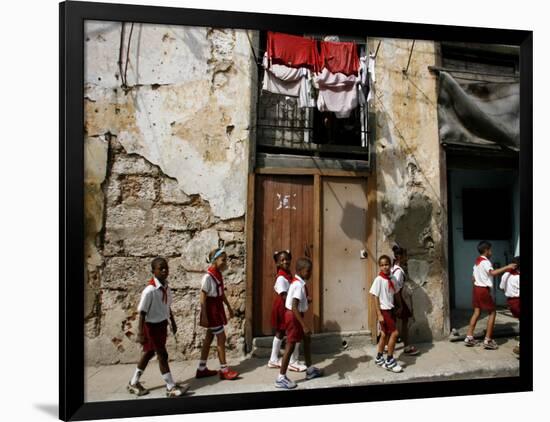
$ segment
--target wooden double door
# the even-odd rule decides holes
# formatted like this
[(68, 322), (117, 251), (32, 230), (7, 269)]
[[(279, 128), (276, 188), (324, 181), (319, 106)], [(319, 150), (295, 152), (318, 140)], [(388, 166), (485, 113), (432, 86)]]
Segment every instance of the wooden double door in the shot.
[(294, 274), (296, 260), (303, 256), (311, 258), (314, 264), (312, 276), (308, 284), (308, 291), (313, 300), (306, 315), (306, 321), (315, 332), (326, 331), (354, 331), (366, 329), (368, 322), (368, 296), (367, 259), (361, 259), (360, 252), (367, 246), (367, 191), (365, 178), (353, 178), (310, 176), (290, 176), (261, 174), (256, 175), (254, 201), (254, 283), (253, 330), (255, 336), (269, 335), (273, 333), (271, 325), (271, 310), (274, 297), (273, 285), (275, 280), (276, 270), (273, 254), (275, 250), (290, 249), (293, 257), (291, 270)]

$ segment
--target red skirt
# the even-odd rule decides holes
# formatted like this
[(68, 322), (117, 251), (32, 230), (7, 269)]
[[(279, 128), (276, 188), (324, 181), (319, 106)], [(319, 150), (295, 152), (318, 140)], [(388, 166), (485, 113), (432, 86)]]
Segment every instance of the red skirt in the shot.
[(519, 297), (515, 297), (513, 298), (507, 298), (507, 303), (510, 310), (513, 316), (517, 318), (520, 318), (520, 299)]
[(143, 351), (147, 353), (147, 352), (163, 350), (165, 349), (167, 336), (167, 327), (169, 321), (165, 320), (159, 323), (151, 323), (145, 322), (143, 328), (144, 339), (145, 341), (143, 345)]
[(295, 316), (292, 310), (285, 309), (285, 329), (286, 333), (287, 341), (291, 343), (297, 343), (303, 340), (304, 334), (303, 327)]
[(225, 325), (227, 324), (227, 320), (226, 316), (222, 297), (207, 297), (206, 302), (206, 313), (207, 321), (204, 321), (201, 317), (200, 324), (201, 326), (207, 328), (213, 328)]
[(285, 331), (286, 326), (285, 323), (285, 302), (281, 296), (277, 295), (273, 301), (271, 317), (271, 323), (273, 328), (277, 331)]
[(474, 286), (473, 289), (473, 307), (478, 308), (491, 312), (495, 310), (496, 308), (494, 301), (491, 294), (490, 288), (486, 287)]
[(396, 325), (394, 313), (394, 312), (393, 308), (392, 310), (381, 310), (382, 315), (384, 319), (384, 322), (380, 324), (381, 326), (381, 331), (385, 333), (386, 335), (390, 335), (392, 333), (397, 330)]

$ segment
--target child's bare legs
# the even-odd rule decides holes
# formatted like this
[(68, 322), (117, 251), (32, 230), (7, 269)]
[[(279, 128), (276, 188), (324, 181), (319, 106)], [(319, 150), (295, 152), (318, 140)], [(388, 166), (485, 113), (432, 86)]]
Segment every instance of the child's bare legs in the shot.
[(489, 315), (487, 324), (486, 337), (486, 338), (491, 339), (493, 338), (493, 334), (496, 318), (496, 310), (493, 310)]
[(386, 334), (383, 332), (381, 332), (377, 347), (377, 350), (378, 354), (383, 354), (385, 345), (386, 345)]
[(304, 352), (305, 364), (308, 368), (312, 365), (311, 350), (311, 336), (309, 335), (304, 335), (303, 340)]
[(474, 308), (474, 311), (470, 320), (469, 327), (468, 326), (467, 336), (469, 337), (473, 337), (474, 331), (481, 312), (480, 308)]
[(155, 351), (149, 351), (147, 352), (143, 352), (143, 353), (137, 365), (137, 367), (140, 371), (144, 371), (146, 368), (151, 358), (155, 355)]
[(280, 375), (285, 375), (290, 361), (290, 359), (295, 347), (295, 343), (290, 341), (287, 338), (287, 341), (284, 354), (281, 363), (280, 371)]
[(214, 336), (212, 332), (208, 329), (207, 332), (201, 348), (201, 355), (200, 359), (201, 361), (205, 361), (207, 360), (211, 344)]
[(409, 346), (408, 323), (408, 318), (402, 318), (401, 321), (401, 325), (400, 330), (401, 338), (403, 341), (404, 347), (405, 347)]
[(226, 365), (225, 345), (226, 337), (225, 333), (223, 330), (221, 333), (216, 335), (217, 339), (217, 348), (218, 356), (220, 363), (221, 366)]
[(161, 374), (165, 374), (170, 372), (168, 361), (168, 354), (166, 350), (167, 349), (157, 350), (156, 352), (159, 364), (159, 367)]
[(388, 356), (393, 356), (394, 349), (396, 344), (399, 333), (397, 330), (394, 330), (391, 334), (388, 341)]

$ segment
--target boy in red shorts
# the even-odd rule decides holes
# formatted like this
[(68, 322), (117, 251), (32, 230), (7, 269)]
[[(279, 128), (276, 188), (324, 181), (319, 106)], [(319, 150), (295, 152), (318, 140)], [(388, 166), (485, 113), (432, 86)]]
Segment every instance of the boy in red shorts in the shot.
[(177, 333), (177, 327), (170, 308), (172, 301), (172, 293), (167, 283), (167, 279), (169, 272), (167, 261), (163, 258), (157, 257), (152, 261), (151, 265), (153, 276), (142, 293), (140, 302), (138, 306), (139, 315), (137, 342), (143, 345), (143, 353), (132, 378), (127, 386), (127, 390), (131, 393), (140, 396), (150, 393), (139, 383), (140, 378), (151, 358), (156, 354), (158, 359), (160, 372), (166, 384), (166, 397), (181, 397), (189, 387), (185, 385), (179, 386), (174, 382), (169, 366), (166, 344), (168, 319), (170, 321), (173, 334)]
[(307, 258), (299, 258), (296, 264), (296, 274), (290, 285), (285, 302), (285, 329), (287, 341), (284, 355), (281, 362), (280, 372), (275, 383), (277, 388), (292, 389), (298, 385), (287, 377), (286, 372), (292, 355), (297, 343), (303, 341), (306, 368), (306, 380), (312, 379), (322, 375), (322, 371), (312, 365), (311, 352), (311, 328), (307, 326), (304, 317), (305, 312), (308, 310), (308, 294), (306, 285), (306, 281), (311, 277), (312, 269), (312, 262)]
[[(381, 255), (378, 261), (380, 270), (379, 274), (374, 280), (369, 293), (375, 297), (375, 306), (381, 329), (380, 336), (377, 347), (377, 355), (375, 361), (376, 364), (392, 372), (401, 372), (402, 368), (393, 356), (395, 345), (399, 334), (396, 325), (394, 309), (394, 296), (397, 292), (395, 284), (395, 280), (391, 274), (391, 261), (390, 257), (386, 255)], [(388, 347), (387, 358), (384, 360), (383, 354), (386, 343)]]
[(484, 240), (479, 243), (477, 248), (480, 255), (476, 260), (473, 270), (473, 296), (472, 294), (474, 311), (469, 324), (467, 335), (464, 341), (465, 345), (470, 347), (476, 345), (477, 343), (473, 336), (474, 331), (482, 310), (489, 313), (485, 338), (483, 342), (484, 349), (493, 350), (498, 349), (498, 346), (492, 338), (496, 317), (496, 307), (491, 294), (491, 290), (493, 286), (493, 277), (516, 268), (516, 264), (510, 264), (504, 267), (494, 270), (490, 260), (492, 253), (492, 246), (490, 242)]

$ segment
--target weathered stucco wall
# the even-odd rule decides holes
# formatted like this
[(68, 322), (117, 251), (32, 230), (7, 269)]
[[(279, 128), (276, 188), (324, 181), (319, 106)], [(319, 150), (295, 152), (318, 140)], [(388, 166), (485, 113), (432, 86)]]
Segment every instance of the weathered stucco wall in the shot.
[(127, 89), (123, 89), (119, 61), (121, 23), (86, 22), (85, 31), (85, 133), (86, 303), (86, 359), (88, 364), (104, 364), (136, 361), (140, 347), (135, 341), (139, 295), (150, 277), (150, 262), (156, 255), (167, 257), (170, 268), (170, 284), (176, 297), (173, 308), (179, 330), (177, 337), (170, 336), (168, 344), (171, 359), (196, 357), (204, 331), (198, 324), (200, 278), (207, 265), (205, 259), (209, 250), (217, 246), (220, 239), (226, 241), (230, 265), (226, 278), (227, 295), (238, 315), (230, 324), (228, 330), (229, 353), (242, 353), (243, 346), (245, 290), (244, 263), (245, 245), (244, 226), (250, 131), (256, 69), (246, 31), (135, 24), (129, 44), (130, 24), (126, 24), (123, 39), (123, 74), (128, 50)]
[[(415, 319), (410, 331), (413, 340), (429, 340), (443, 337), (448, 334), (448, 282), (443, 233), (446, 222), (445, 203), (442, 199), (440, 180), (440, 150), (437, 121), (437, 100), (436, 77), (428, 72), (428, 66), (436, 64), (435, 42), (416, 41), (407, 74), (403, 72), (407, 65), (413, 40), (382, 39), (376, 62), (376, 81), (374, 107), (376, 118), (375, 136), (378, 216), (377, 251), (392, 256), (391, 247), (395, 241), (409, 250), (409, 274), (413, 291), (413, 303)], [(379, 40), (371, 39), (369, 49), (374, 52)]]

